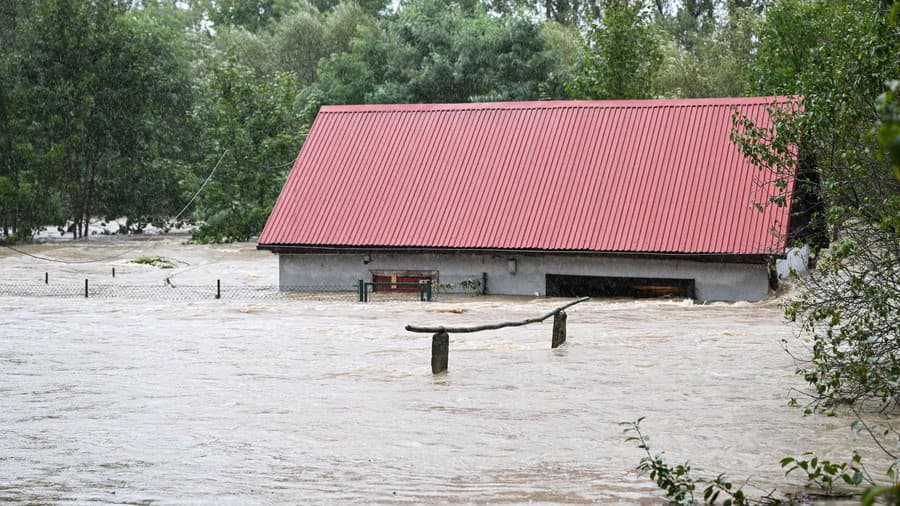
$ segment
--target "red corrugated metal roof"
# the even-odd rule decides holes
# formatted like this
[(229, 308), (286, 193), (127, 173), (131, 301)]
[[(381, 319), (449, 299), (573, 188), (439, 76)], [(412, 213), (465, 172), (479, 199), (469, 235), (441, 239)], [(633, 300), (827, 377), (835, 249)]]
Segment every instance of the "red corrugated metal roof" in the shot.
[(776, 193), (772, 184), (760, 184), (769, 176), (747, 162), (730, 139), (733, 108), (761, 124), (768, 124), (767, 106), (786, 97), (626, 101), (572, 101), (394, 105), (329, 106), (322, 107), (259, 240), (260, 247), (293, 246), (338, 247), (388, 247), (720, 254), (763, 254), (784, 252), (789, 208), (769, 206), (761, 213), (753, 205)]

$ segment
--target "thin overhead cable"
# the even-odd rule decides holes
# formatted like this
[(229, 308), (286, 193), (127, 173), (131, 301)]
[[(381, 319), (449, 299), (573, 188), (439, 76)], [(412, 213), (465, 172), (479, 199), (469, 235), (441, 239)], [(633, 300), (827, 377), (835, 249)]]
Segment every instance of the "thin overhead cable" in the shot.
[(223, 153), (218, 161), (204, 182), (198, 190), (184, 207), (172, 220), (173, 221), (177, 220), (188, 208), (192, 204), (196, 198), (209, 182), (227, 153), (229, 152), (227, 148)]
[(40, 256), (23, 251), (11, 246), (4, 246), (13, 251), (39, 260), (67, 264), (85, 264), (103, 262), (115, 259), (121, 257), (138, 248), (132, 248), (116, 255), (107, 258), (84, 261), (70, 261)]
[[(190, 200), (178, 214), (172, 218), (172, 221), (177, 220), (187, 209), (194, 201), (210, 180), (229, 150), (227, 149), (223, 153), (215, 166), (202, 185)], [(282, 168), (293, 165), (294, 161), (290, 161), (282, 164), (260, 168), (256, 170), (266, 170)]]
[[(67, 264), (85, 264), (102, 262), (118, 258), (137, 248), (133, 248), (117, 255), (108, 258), (85, 261), (69, 261), (40, 256), (26, 252), (10, 246), (4, 246), (13, 251), (39, 260)], [(217, 170), (225, 156), (229, 150), (227, 148), (220, 157), (216, 164), (202, 185), (178, 214), (171, 221), (177, 220), (188, 208), (209, 182)], [(293, 161), (282, 164), (268, 167), (264, 167), (263, 170), (286, 167), (295, 163)]]

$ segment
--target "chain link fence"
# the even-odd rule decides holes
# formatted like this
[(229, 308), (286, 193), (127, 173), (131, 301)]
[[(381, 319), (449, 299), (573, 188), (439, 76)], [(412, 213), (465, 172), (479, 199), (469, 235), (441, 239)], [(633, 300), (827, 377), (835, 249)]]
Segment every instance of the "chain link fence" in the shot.
[[(82, 282), (66, 280), (53, 282), (0, 282), (0, 296), (27, 297), (90, 298), (149, 300), (202, 300), (207, 299), (244, 300), (259, 299), (282, 300), (310, 300), (360, 302), (359, 285), (329, 285), (280, 287), (276, 285), (229, 285), (219, 282), (203, 285), (188, 285), (167, 283), (156, 285), (140, 285), (113, 283), (97, 283), (86, 279)], [(367, 291), (366, 302), (391, 301), (420, 301), (419, 292), (383, 290)], [(432, 300), (438, 300), (451, 295), (457, 299), (462, 293), (436, 290), (432, 295)]]

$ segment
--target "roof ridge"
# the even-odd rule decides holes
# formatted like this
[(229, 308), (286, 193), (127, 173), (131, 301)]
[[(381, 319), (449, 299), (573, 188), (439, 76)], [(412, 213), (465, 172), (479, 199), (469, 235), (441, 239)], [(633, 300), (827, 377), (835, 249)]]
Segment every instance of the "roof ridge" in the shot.
[(766, 105), (796, 101), (797, 97), (785, 96), (759, 96), (753, 97), (676, 98), (672, 99), (585, 100), (510, 101), (494, 102), (379, 104), (323, 105), (320, 111), (324, 113), (414, 112), (476, 111), (558, 109), (587, 108), (593, 109), (666, 108), (701, 107), (721, 107), (755, 105)]

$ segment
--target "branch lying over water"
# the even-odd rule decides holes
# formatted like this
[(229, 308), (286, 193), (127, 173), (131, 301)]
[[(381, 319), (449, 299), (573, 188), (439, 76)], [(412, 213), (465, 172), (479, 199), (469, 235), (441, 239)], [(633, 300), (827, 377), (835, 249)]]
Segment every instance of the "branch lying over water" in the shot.
[(410, 332), (431, 333), (437, 333), (441, 332), (452, 333), (468, 333), (481, 331), (498, 329), (508, 327), (521, 326), (533, 323), (541, 322), (553, 315), (567, 308), (590, 299), (587, 297), (582, 297), (557, 308), (541, 316), (524, 320), (511, 322), (505, 322), (465, 327), (446, 327), (442, 326), (434, 327), (423, 327), (411, 325), (407, 325), (405, 329)]

